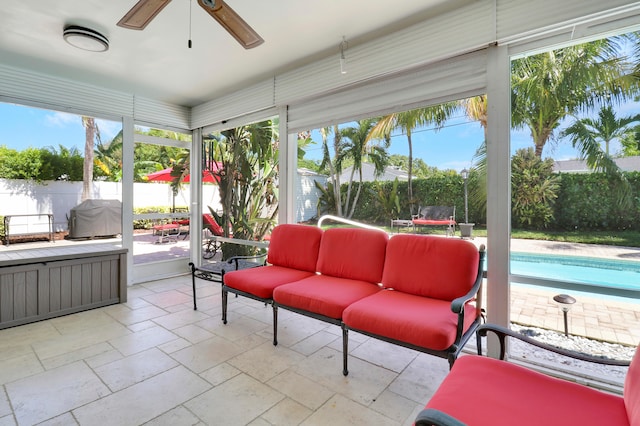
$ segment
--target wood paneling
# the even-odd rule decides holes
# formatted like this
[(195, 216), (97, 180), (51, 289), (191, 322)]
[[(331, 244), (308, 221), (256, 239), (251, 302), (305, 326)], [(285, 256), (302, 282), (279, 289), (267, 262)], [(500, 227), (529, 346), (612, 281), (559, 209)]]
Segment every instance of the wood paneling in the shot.
[(72, 258), (68, 254), (56, 257), (55, 252), (45, 261), (41, 258), (33, 259), (33, 264), (24, 259), (20, 265), (11, 266), (11, 262), (3, 262), (0, 258), (0, 329), (76, 312), (126, 301), (126, 250), (120, 249), (106, 252), (101, 251)]

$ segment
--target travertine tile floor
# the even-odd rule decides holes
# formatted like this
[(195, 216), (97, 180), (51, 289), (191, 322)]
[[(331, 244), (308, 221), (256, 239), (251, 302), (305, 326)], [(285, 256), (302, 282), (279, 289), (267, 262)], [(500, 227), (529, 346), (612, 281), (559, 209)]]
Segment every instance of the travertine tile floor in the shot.
[(279, 318), (279, 346), (272, 346), (272, 309), (251, 299), (230, 297), (228, 325), (223, 325), (220, 318), (220, 285), (198, 281), (199, 311), (192, 310), (190, 277), (184, 276), (129, 287), (129, 302), (0, 331), (0, 425), (235, 425), (409, 425), (448, 371), (446, 360), (430, 356), (350, 333), (349, 377), (342, 376), (341, 333), (339, 327), (281, 310)]
[[(341, 334), (339, 327), (280, 310), (279, 346), (272, 346), (272, 317), (270, 308), (250, 299), (230, 297), (229, 324), (223, 325), (220, 319), (220, 286), (198, 280), (199, 311), (192, 311), (190, 276), (130, 286), (128, 303), (99, 309), (0, 331), (0, 425), (246, 425), (340, 425), (344, 424), (409, 425), (448, 371), (448, 363), (444, 360), (350, 333), (350, 376), (342, 377)], [(640, 309), (637, 301), (588, 300), (582, 298), (571, 311), (570, 324), (571, 333), (633, 345), (640, 341)], [(561, 330), (561, 316), (552, 301), (553, 292), (540, 288), (513, 288), (512, 293), (512, 321)], [(595, 247), (583, 245), (513, 240), (512, 249), (518, 251), (589, 255), (614, 258), (639, 259), (640, 250), (636, 248)]]

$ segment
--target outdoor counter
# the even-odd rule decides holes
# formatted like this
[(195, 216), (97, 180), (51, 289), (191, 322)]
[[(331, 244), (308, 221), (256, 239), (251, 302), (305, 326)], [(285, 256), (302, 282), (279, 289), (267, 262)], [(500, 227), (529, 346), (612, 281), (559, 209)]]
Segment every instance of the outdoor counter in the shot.
[(0, 252), (0, 329), (6, 328), (113, 304), (127, 302), (127, 286), (126, 249), (108, 244), (78, 244), (80, 245)]

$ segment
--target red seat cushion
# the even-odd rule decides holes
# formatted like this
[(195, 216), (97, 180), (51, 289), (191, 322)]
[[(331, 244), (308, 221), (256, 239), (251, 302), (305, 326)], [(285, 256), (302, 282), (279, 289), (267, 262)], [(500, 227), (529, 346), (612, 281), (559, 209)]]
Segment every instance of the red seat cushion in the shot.
[[(373, 295), (358, 301), (348, 307), (343, 314), (343, 322), (350, 328), (364, 331), (409, 343), (417, 346), (434, 350), (444, 350), (448, 348), (455, 342), (457, 323), (457, 315), (452, 312), (450, 302), (407, 294), (391, 290), (384, 290)], [(476, 318), (476, 310), (474, 304), (468, 304), (465, 308), (465, 332)]]
[(457, 223), (453, 220), (447, 219), (413, 219), (412, 222), (416, 225), (446, 225), (453, 224)]
[(153, 228), (153, 230), (157, 231), (168, 230), (178, 229), (179, 227), (180, 226), (176, 223), (168, 223), (166, 224), (158, 225), (154, 225)]
[(267, 262), (274, 265), (311, 272), (315, 272), (320, 244), (323, 234), (323, 229), (313, 226), (294, 224), (283, 224), (275, 227), (270, 237), (270, 242), (268, 252)]
[(403, 234), (394, 236), (388, 241), (382, 283), (385, 288), (390, 288), (410, 294), (450, 301), (467, 293), (472, 287), (476, 279), (478, 271), (479, 253), (477, 248), (472, 243), (465, 240), (431, 236)]
[(492, 358), (470, 355), (460, 357), (426, 406), (440, 410), (467, 424), (477, 426), (535, 426), (572, 425), (591, 426), (614, 425), (629, 425), (622, 397), (602, 392), (589, 387), (547, 376), (508, 362), (496, 360)]
[(626, 376), (624, 387), (624, 399), (627, 413), (630, 425), (640, 425), (640, 350), (637, 348)]
[(320, 275), (316, 275), (300, 281), (280, 286), (274, 290), (273, 299), (280, 304), (337, 319), (341, 319), (345, 308), (356, 301), (380, 291), (380, 287), (370, 282)]
[(324, 232), (320, 247), (317, 270), (324, 275), (378, 283), (381, 281), (387, 243), (389, 239), (386, 233), (376, 230), (357, 228), (331, 228)]
[(252, 268), (229, 272), (225, 273), (223, 280), (225, 285), (234, 289), (257, 296), (264, 299), (271, 299), (275, 288), (280, 285), (300, 280), (313, 275), (313, 272), (304, 271), (277, 266), (269, 265), (260, 267)]
[(203, 222), (204, 226), (210, 230), (215, 236), (221, 236), (225, 233), (224, 232), (222, 228), (213, 217), (211, 214), (203, 214)]

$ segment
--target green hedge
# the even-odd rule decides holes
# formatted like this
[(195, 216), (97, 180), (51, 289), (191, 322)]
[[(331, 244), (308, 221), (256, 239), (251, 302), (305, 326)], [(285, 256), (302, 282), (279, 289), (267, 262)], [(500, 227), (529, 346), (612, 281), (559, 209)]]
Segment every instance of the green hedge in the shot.
[[(460, 176), (453, 173), (442, 173), (426, 179), (414, 179), (412, 183), (415, 203), (413, 213), (415, 214), (419, 205), (426, 206), (431, 205), (456, 206), (456, 221), (464, 222), (464, 189), (463, 182)], [(390, 218), (381, 217), (380, 209), (375, 197), (376, 185), (382, 186), (383, 190), (388, 193), (392, 191), (393, 181), (385, 182), (364, 182), (357, 206), (353, 216), (354, 220), (384, 225), (389, 225)], [(408, 198), (408, 182), (399, 182), (398, 191), (401, 209), (396, 218), (407, 219), (411, 218), (410, 205)], [(471, 208), (468, 215), (471, 221), (472, 215)], [(346, 192), (346, 185), (343, 185), (343, 192)], [(476, 217), (481, 216), (476, 213)]]
[[(633, 206), (629, 208), (621, 208), (617, 200), (616, 193), (608, 177), (601, 173), (561, 174), (558, 195), (553, 209), (554, 219), (546, 230), (613, 230), (640, 229), (640, 172), (624, 172), (632, 190)], [(461, 177), (453, 173), (441, 173), (425, 179), (413, 179), (413, 189), (416, 205), (456, 205), (456, 221), (464, 222), (464, 187)], [(389, 218), (381, 217), (380, 209), (375, 197), (375, 185), (382, 185), (384, 191), (390, 192), (394, 182), (365, 182), (352, 219), (380, 225), (389, 225)], [(400, 182), (398, 188), (401, 210), (397, 218), (410, 219), (409, 204), (407, 194), (407, 182)], [(481, 225), (486, 223), (485, 212), (479, 210), (469, 203), (469, 221)], [(469, 191), (470, 199), (473, 188), (470, 184)], [(342, 189), (346, 192), (346, 186)]]
[[(171, 208), (164, 206), (153, 206), (155, 207), (134, 208), (134, 214), (162, 213), (164, 214), (171, 213)], [(133, 220), (133, 229), (150, 229), (154, 224), (154, 220), (145, 219)], [(176, 206), (175, 213), (185, 213), (189, 212), (188, 207), (184, 207)]]
[(631, 196), (634, 204), (630, 207), (621, 207), (618, 202), (616, 192), (607, 176), (601, 173), (569, 174), (561, 174), (561, 184), (554, 210), (554, 228), (561, 230), (615, 230), (640, 229), (640, 172), (627, 172), (625, 175), (631, 187)]

